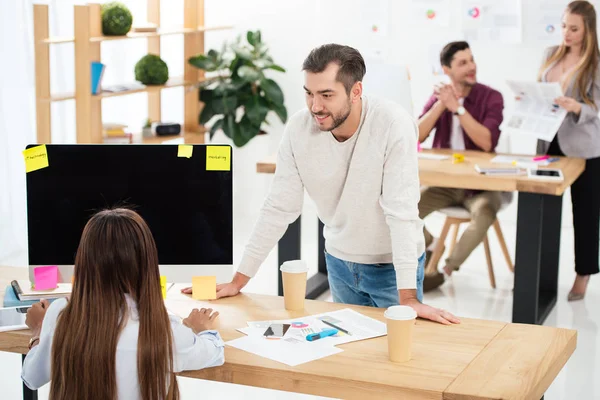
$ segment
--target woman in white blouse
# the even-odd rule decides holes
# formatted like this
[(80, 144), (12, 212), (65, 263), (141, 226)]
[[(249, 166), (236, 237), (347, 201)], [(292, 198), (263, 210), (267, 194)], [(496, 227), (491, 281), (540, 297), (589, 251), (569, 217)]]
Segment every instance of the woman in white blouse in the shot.
[(193, 370), (222, 365), (224, 361), (224, 344), (219, 334), (211, 329), (218, 314), (210, 309), (195, 310), (182, 322), (168, 315), (161, 294), (157, 249), (150, 230), (144, 220), (135, 211), (118, 208), (99, 212), (91, 218), (84, 229), (75, 260), (73, 292), (69, 300), (64, 299), (56, 300), (49, 307), (46, 301), (34, 305), (28, 312), (26, 322), (33, 332), (29, 351), (23, 364), (22, 379), (30, 389), (37, 389), (50, 381), (50, 400), (77, 399), (179, 399), (179, 393), (174, 373), (184, 370)]

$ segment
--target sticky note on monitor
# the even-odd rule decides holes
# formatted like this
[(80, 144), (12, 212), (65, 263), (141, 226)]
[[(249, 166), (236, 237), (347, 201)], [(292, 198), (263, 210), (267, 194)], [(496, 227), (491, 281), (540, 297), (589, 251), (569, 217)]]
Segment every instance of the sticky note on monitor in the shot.
[(193, 153), (193, 146), (191, 145), (184, 145), (180, 144), (178, 147), (178, 157), (191, 158)]
[(216, 299), (216, 276), (196, 276), (192, 278), (192, 298), (196, 300), (207, 300)]
[(166, 276), (160, 276), (160, 283), (162, 295), (163, 299), (166, 299), (167, 287), (167, 283)]
[(44, 266), (42, 267), (36, 267), (34, 270), (34, 290), (49, 290), (56, 289), (58, 285), (58, 266)]
[(206, 171), (231, 171), (231, 146), (208, 146), (206, 149)]
[(27, 149), (22, 152), (24, 157), (26, 169), (26, 173), (32, 172), (41, 169), (45, 168), (49, 166), (49, 162), (47, 152), (46, 145), (41, 145)]

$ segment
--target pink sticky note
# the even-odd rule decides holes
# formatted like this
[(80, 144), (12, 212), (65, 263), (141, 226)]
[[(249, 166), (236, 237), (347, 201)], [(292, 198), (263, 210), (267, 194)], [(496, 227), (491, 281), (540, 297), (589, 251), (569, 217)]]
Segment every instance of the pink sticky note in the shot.
[(46, 266), (42, 267), (38, 267), (34, 269), (34, 290), (48, 290), (57, 288), (58, 278), (58, 270), (57, 266)]

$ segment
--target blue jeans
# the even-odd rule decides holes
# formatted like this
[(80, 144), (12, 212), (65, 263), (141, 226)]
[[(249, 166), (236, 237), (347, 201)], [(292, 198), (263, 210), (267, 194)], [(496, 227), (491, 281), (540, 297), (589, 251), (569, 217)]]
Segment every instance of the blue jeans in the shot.
[[(334, 302), (339, 303), (385, 308), (399, 304), (399, 299), (396, 278), (396, 273), (392, 263), (382, 264), (360, 264), (341, 260), (325, 252), (329, 283)], [(423, 295), (423, 286), (425, 262), (425, 252), (418, 260), (417, 278), (416, 287), (418, 300), (422, 303)]]

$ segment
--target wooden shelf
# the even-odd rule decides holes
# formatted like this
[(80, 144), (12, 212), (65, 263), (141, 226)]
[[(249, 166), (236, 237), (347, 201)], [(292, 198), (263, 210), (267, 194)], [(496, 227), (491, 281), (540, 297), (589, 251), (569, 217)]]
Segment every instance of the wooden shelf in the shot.
[(185, 144), (204, 144), (205, 132), (184, 132), (183, 134), (170, 136), (157, 136), (149, 138), (145, 138), (140, 135), (138, 136), (141, 140), (136, 141), (135, 134), (134, 137), (134, 144), (140, 144), (138, 143), (147, 144), (162, 144), (166, 141), (183, 138)]
[[(147, 99), (147, 112), (139, 118), (153, 121), (162, 121), (162, 89), (182, 87), (183, 107), (183, 121), (180, 121), (183, 134), (173, 137), (145, 138), (139, 133), (132, 140), (136, 143), (160, 143), (180, 137), (184, 143), (203, 143), (205, 136), (202, 132), (198, 119), (201, 108), (196, 85), (204, 80), (204, 71), (189, 64), (188, 60), (198, 54), (204, 54), (205, 32), (231, 29), (231, 26), (206, 26), (204, 15), (204, 0), (183, 0), (182, 25), (160, 27), (160, 0), (146, 0), (146, 16), (142, 18), (149, 23), (159, 27), (156, 32), (134, 32), (121, 36), (103, 36), (102, 31), (102, 3), (73, 4), (73, 34), (69, 37), (51, 37), (50, 32), (50, 21), (49, 6), (45, 4), (33, 4), (36, 98), (36, 126), (38, 143), (52, 143), (52, 102), (73, 100), (75, 104), (75, 130), (77, 143), (103, 143), (103, 98), (143, 93)], [(102, 62), (102, 42), (106, 41), (130, 39), (143, 39), (134, 43), (143, 47), (145, 54), (161, 55), (161, 36), (178, 35), (174, 38), (183, 42), (183, 52), (182, 56), (183, 70), (182, 76), (171, 77), (164, 85), (152, 85), (144, 86), (133, 80), (122, 85), (104, 85), (100, 94), (92, 95), (91, 62)], [(66, 93), (53, 93), (50, 89), (50, 44), (61, 44), (72, 43), (75, 63), (73, 91)], [(111, 91), (123, 88), (127, 90)]]
[[(158, 91), (169, 88), (192, 86), (202, 81), (194, 82), (188, 82), (183, 79), (183, 77), (174, 77), (176, 78), (171, 78), (163, 85), (155, 85), (141, 86), (138, 88), (116, 92), (104, 91), (96, 95), (92, 95), (92, 99), (100, 99), (112, 97), (123, 96), (137, 93), (152, 92)], [(68, 93), (60, 93), (53, 95), (49, 98), (43, 98), (40, 100), (46, 101), (55, 102), (75, 99), (75, 94), (72, 92)]]
[[(131, 32), (126, 35), (120, 36), (100, 36), (92, 37), (89, 39), (91, 43), (97, 43), (105, 41), (123, 40), (130, 39), (148, 38), (181, 34), (189, 34), (212, 31), (225, 30), (232, 29), (232, 26), (226, 25), (224, 26), (220, 26), (208, 27), (200, 26), (196, 29), (190, 28), (180, 28), (162, 29), (157, 32)], [(75, 39), (72, 37), (51, 37), (43, 40), (42, 43), (47, 44), (52, 44), (73, 43)]]

